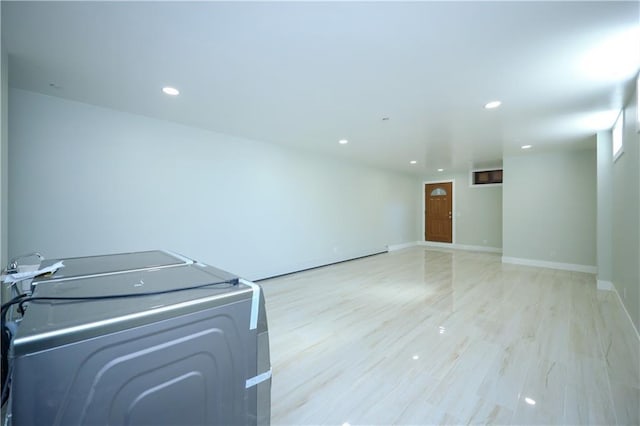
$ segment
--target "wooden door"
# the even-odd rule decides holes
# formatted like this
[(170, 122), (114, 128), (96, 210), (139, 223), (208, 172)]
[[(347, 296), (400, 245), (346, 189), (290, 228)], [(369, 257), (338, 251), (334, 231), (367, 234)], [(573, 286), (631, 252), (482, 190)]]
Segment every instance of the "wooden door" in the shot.
[(425, 241), (452, 243), (452, 200), (453, 198), (451, 181), (433, 184), (425, 184)]

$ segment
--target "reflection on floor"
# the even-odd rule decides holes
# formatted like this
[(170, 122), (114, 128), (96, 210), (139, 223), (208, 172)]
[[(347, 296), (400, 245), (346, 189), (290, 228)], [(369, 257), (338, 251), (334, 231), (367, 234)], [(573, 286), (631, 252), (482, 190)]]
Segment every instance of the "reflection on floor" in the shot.
[(265, 290), (270, 332), (273, 373), (272, 424), (533, 424), (640, 424), (640, 343), (614, 293), (597, 291), (594, 275), (504, 264), (499, 255), (411, 248), (260, 282)]

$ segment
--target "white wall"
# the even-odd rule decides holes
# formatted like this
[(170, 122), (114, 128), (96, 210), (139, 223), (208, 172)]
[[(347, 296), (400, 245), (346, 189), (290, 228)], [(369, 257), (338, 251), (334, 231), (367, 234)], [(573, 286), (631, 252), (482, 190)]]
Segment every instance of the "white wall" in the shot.
[[(447, 180), (454, 180), (455, 216), (454, 244), (458, 245), (484, 247), (498, 250), (502, 248), (502, 186), (482, 187), (470, 187), (468, 171), (459, 173), (440, 173), (436, 175), (426, 175), (422, 181), (429, 182), (435, 182)], [(422, 234), (420, 240), (424, 242), (424, 225), (421, 221)]]
[(640, 257), (640, 239), (636, 237), (640, 235), (639, 223), (640, 211), (639, 185), (640, 153), (640, 137), (637, 132), (636, 121), (637, 108), (635, 91), (624, 111), (624, 127), (623, 134), (624, 152), (613, 165), (613, 262), (613, 283), (619, 294), (637, 329), (640, 330), (640, 270), (638, 266)]
[(596, 151), (590, 150), (545, 153), (537, 154), (533, 152), (524, 155), (504, 158), (503, 211), (503, 257), (531, 261), (584, 266), (595, 269), (596, 262)]
[(597, 276), (599, 281), (610, 283), (613, 281), (612, 251), (613, 201), (613, 194), (612, 171), (613, 166), (612, 143), (612, 134), (610, 130), (608, 131), (602, 131), (597, 134), (597, 265), (598, 271)]
[(315, 156), (266, 143), (227, 136), (203, 130), (19, 90), (11, 88), (9, 102), (9, 199), (9, 254), (37, 250), (52, 258), (158, 248), (170, 249), (248, 278), (257, 279), (385, 250), (386, 245), (414, 241), (419, 238), (419, 179), (357, 165), (340, 160)]
[(456, 218), (457, 244), (488, 247), (502, 249), (502, 186), (488, 187), (470, 187), (468, 173), (463, 173), (456, 178), (459, 183), (456, 187)]
[[(8, 261), (8, 157), (8, 87), (8, 57), (2, 36), (1, 24), (2, 20), (2, 3), (0, 0), (0, 269), (4, 268)], [(0, 294), (0, 300), (3, 300), (5, 294)]]

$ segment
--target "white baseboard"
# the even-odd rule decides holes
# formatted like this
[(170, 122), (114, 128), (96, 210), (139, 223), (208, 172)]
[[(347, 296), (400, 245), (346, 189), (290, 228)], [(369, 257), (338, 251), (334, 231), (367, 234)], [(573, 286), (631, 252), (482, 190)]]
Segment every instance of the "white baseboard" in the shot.
[(251, 272), (245, 275), (246, 279), (253, 281), (259, 281), (276, 277), (304, 271), (311, 269), (327, 266), (337, 263), (344, 262), (378, 254), (385, 253), (385, 248), (381, 247), (365, 250), (352, 251), (341, 254), (334, 254), (329, 256), (295, 264), (280, 265), (269, 269), (265, 269)]
[(625, 306), (619, 293), (616, 288), (612, 284), (613, 290), (617, 296), (617, 298), (630, 323), (632, 327), (635, 332), (637, 338), (640, 340), (640, 334), (633, 321), (631, 316)]
[(598, 278), (597, 283), (597, 289), (603, 291), (611, 291), (615, 292), (616, 296), (632, 327), (635, 332), (637, 338), (640, 340), (640, 334), (633, 321), (628, 311), (625, 306), (619, 293), (614, 285), (611, 281), (599, 280)]
[(520, 258), (508, 257), (502, 256), (502, 262), (505, 263), (538, 267), (571, 271), (597, 274), (597, 267), (595, 266), (554, 262)]
[(474, 251), (481, 252), (498, 253), (502, 253), (502, 249), (500, 248), (483, 246), (467, 245), (450, 243), (446, 243), (426, 241), (421, 241), (416, 244), (421, 246), (450, 249), (459, 250)]
[(391, 245), (387, 245), (387, 251), (389, 252), (417, 246), (418, 245), (418, 241), (415, 241), (411, 242)]
[(461, 250), (484, 252), (502, 254), (502, 248), (484, 246), (466, 245), (458, 244), (454, 244), (454, 247)]
[(615, 290), (615, 289), (612, 282), (608, 281), (600, 280), (598, 278), (597, 283), (597, 288), (598, 290), (607, 291), (611, 291)]

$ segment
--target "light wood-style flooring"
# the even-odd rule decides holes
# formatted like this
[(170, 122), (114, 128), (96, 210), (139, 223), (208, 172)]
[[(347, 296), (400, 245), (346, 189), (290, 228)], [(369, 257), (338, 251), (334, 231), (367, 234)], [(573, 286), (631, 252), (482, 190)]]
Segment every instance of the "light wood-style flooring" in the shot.
[(307, 271), (260, 282), (265, 292), (270, 333), (272, 369), (272, 424), (322, 424), (345, 425), (372, 424), (640, 424), (640, 343), (614, 292), (597, 291), (594, 275), (504, 264), (499, 255), (416, 247)]

